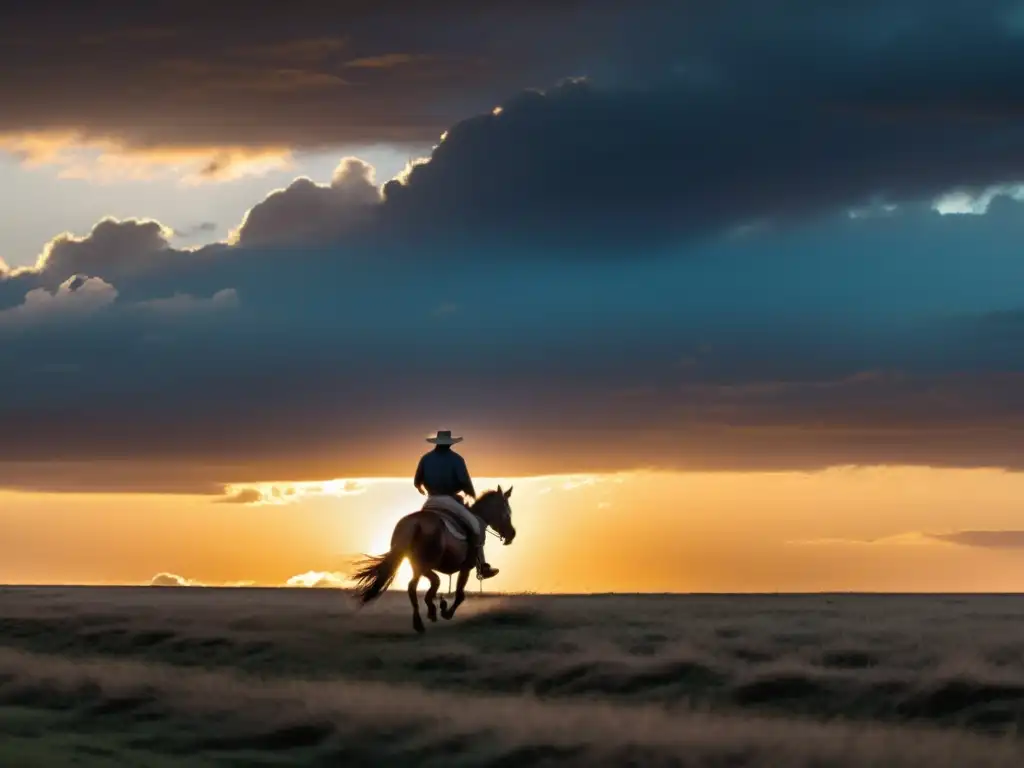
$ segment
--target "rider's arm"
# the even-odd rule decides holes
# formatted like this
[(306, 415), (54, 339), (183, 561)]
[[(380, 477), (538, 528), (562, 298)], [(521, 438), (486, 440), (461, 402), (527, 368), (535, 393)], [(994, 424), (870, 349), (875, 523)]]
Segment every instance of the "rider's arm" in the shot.
[(458, 478), (462, 491), (472, 498), (476, 499), (476, 493), (465, 462), (460, 456), (457, 465), (457, 472)]
[(413, 478), (414, 486), (421, 494), (425, 495), (425, 492), (423, 488), (424, 475), (423, 462), (423, 458), (421, 458), (418, 464)]

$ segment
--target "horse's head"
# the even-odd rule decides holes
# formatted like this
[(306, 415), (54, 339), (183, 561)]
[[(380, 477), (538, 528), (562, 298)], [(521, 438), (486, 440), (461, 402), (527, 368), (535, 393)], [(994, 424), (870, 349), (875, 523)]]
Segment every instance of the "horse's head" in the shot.
[(512, 494), (512, 486), (504, 492), (499, 485), (496, 491), (488, 491), (481, 496), (472, 507), (473, 512), (485, 521), (487, 525), (494, 529), (502, 539), (505, 545), (511, 544), (517, 534), (512, 522), (512, 514), (509, 499)]

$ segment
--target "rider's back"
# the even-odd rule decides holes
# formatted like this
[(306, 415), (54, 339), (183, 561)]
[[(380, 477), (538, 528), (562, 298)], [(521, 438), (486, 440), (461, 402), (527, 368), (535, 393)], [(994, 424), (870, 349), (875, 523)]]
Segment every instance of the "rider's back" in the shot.
[(415, 484), (424, 486), (430, 495), (443, 495), (454, 496), (461, 491), (475, 497), (473, 488), (464, 459), (457, 453), (450, 449), (431, 451), (423, 455), (417, 468)]

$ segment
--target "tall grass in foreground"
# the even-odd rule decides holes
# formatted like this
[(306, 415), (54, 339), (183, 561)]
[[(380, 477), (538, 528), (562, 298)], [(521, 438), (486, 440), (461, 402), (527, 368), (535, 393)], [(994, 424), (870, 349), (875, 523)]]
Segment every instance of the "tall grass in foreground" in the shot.
[(1016, 735), (1024, 719), (1024, 610), (1015, 596), (882, 597), (878, 596), (643, 596), (470, 598), (464, 615), (421, 638), (409, 632), (406, 595), (387, 595), (371, 608), (355, 611), (351, 598), (328, 590), (162, 589), (38, 589), (0, 589), (0, 765), (38, 766), (140, 764), (148, 767), (236, 765), (463, 766), (573, 765), (700, 766), (1024, 766), (1024, 741)]

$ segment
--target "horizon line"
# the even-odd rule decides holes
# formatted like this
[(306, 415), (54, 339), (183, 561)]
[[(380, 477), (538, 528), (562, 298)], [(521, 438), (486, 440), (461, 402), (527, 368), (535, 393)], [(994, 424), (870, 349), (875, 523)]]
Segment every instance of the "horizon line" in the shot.
[[(862, 590), (746, 591), (614, 591), (572, 592), (520, 590), (516, 591), (479, 591), (467, 588), (467, 596), (504, 597), (594, 597), (617, 596), (668, 597), (768, 597), (777, 596), (810, 597), (840, 596), (917, 597), (1024, 596), (1024, 591), (880, 591)], [(321, 586), (258, 585), (252, 584), (235, 586), (224, 584), (216, 585), (196, 584), (192, 585), (114, 584), (18, 584), (0, 583), (0, 590), (55, 590), (64, 589), (87, 590), (155, 589), (160, 590), (205, 590), (318, 591), (348, 593), (355, 591), (351, 587)]]

